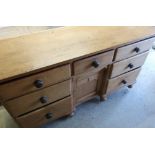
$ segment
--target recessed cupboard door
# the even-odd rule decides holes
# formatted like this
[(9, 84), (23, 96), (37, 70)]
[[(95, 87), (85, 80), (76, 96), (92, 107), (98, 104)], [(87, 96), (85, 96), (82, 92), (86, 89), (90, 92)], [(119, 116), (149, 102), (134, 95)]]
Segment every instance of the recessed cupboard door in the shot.
[(76, 104), (78, 104), (88, 99), (97, 95), (98, 95), (99, 85), (100, 73), (98, 72), (99, 73), (92, 74), (88, 76), (87, 74), (87, 76), (79, 77), (75, 79), (75, 84), (74, 91), (75, 97), (74, 95), (76, 102), (75, 100)]

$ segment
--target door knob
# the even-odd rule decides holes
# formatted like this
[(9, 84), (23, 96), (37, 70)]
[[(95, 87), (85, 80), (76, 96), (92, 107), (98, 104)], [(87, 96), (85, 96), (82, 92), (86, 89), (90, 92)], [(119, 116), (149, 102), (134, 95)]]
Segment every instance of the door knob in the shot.
[(141, 48), (136, 47), (136, 49), (135, 47), (133, 51), (136, 51), (134, 52), (139, 53), (140, 49)]
[(153, 43), (152, 48), (154, 51), (155, 49), (155, 43)]
[(128, 66), (131, 70), (134, 66), (131, 62)]
[(44, 96), (40, 98), (40, 102), (43, 103), (43, 104), (48, 102), (48, 97), (46, 96)]
[(92, 64), (92, 66), (96, 68), (99, 67), (99, 62), (97, 61), (93, 61)]
[(125, 80), (122, 81), (123, 84), (127, 84), (127, 81)]
[(42, 80), (36, 80), (34, 83), (34, 84), (36, 88), (40, 88), (43, 87), (44, 83)]
[(46, 119), (51, 119), (52, 117), (52, 113), (50, 112), (45, 115)]

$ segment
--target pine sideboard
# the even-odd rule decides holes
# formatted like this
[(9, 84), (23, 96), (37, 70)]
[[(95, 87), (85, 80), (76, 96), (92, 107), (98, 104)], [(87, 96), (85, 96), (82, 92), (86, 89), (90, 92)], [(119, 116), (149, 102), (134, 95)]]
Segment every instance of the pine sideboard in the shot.
[(132, 88), (146, 59), (150, 49), (155, 41), (155, 27), (115, 27), (93, 26), (79, 26), (75, 27), (62, 27), (44, 30), (43, 31), (16, 36), (6, 37), (0, 37), (0, 102), (21, 127), (40, 127), (45, 124), (64, 116), (73, 115), (78, 105), (92, 98), (97, 97), (101, 100), (106, 100), (108, 95), (112, 92), (124, 87)]

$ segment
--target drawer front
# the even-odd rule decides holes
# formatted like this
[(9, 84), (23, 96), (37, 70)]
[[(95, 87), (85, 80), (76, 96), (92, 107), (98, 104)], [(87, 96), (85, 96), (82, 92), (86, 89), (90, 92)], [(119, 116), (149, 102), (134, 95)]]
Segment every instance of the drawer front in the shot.
[(143, 53), (138, 55), (127, 59), (113, 64), (113, 67), (111, 77), (112, 78), (119, 75), (132, 70), (142, 66), (144, 63), (147, 56), (149, 52), (145, 52)]
[(64, 99), (49, 105), (40, 109), (23, 116), (20, 117), (15, 120), (23, 127), (38, 127), (44, 124), (59, 118), (63, 116), (65, 116), (71, 113), (72, 112), (72, 108), (71, 97), (68, 97)]
[(63, 82), (49, 87), (38, 91), (21, 97), (11, 100), (5, 103), (4, 105), (9, 112), (12, 116), (16, 117), (20, 115), (31, 111), (44, 106), (58, 100), (68, 96), (71, 94), (71, 81), (69, 80), (64, 82)]
[(80, 102), (86, 99), (86, 98), (97, 94), (97, 87), (99, 75), (99, 73), (91, 75), (89, 77), (85, 77), (77, 79), (76, 84), (76, 94), (75, 92), (76, 97), (76, 101), (79, 102)]
[(115, 78), (111, 79), (108, 81), (107, 92), (108, 93), (114, 90), (121, 88), (121, 87), (131, 85), (135, 83), (136, 81), (136, 79), (141, 69), (140, 67), (139, 69), (137, 69), (127, 73)]
[(33, 91), (38, 90), (47, 86), (63, 81), (69, 79), (71, 75), (70, 69), (70, 65), (67, 65), (60, 67), (43, 72), (21, 79), (1, 85), (0, 86), (0, 97), (3, 101), (16, 97), (20, 96)]
[(74, 73), (75, 75), (85, 73), (85, 72), (89, 72), (97, 70), (104, 68), (104, 67), (112, 62), (114, 54), (114, 51), (110, 51), (108, 52), (94, 56), (81, 60), (75, 62), (74, 65)]
[(131, 57), (141, 53), (147, 51), (152, 47), (153, 43), (155, 40), (155, 38), (151, 38), (151, 39), (146, 40), (136, 43), (122, 47), (117, 49), (116, 55), (115, 57), (115, 61), (123, 60), (123, 59)]

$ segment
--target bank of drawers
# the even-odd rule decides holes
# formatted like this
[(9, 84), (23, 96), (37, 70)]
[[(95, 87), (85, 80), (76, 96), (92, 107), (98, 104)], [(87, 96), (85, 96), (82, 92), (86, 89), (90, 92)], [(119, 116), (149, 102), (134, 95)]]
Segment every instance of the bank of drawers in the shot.
[[(26, 127), (35, 127), (40, 125), (44, 123), (58, 118), (71, 113), (72, 109), (71, 96), (70, 98), (71, 92), (71, 76), (70, 65), (66, 65), (60, 67), (43, 72), (27, 77), (2, 85), (1, 84), (0, 90), (4, 90), (0, 92), (0, 96), (2, 100), (4, 103), (3, 104), (8, 111), (17, 121), (21, 126)], [(49, 117), (47, 116), (50, 115)]]
[(72, 109), (71, 102), (71, 97), (67, 97), (67, 98), (61, 100), (53, 103), (48, 106), (46, 106), (40, 109), (36, 110), (35, 111), (23, 116), (16, 118), (16, 121), (21, 125), (19, 126), (26, 127), (37, 127), (47, 123), (50, 121), (57, 119), (63, 116), (65, 116), (71, 113)]
[(0, 86), (0, 98), (4, 101), (29, 93), (39, 90), (46, 87), (60, 82), (69, 79), (71, 76), (70, 65), (67, 65), (63, 66), (53, 69), (30, 76), (17, 80), (1, 85)]
[(122, 47), (118, 48), (116, 51), (114, 59), (114, 63), (111, 66), (111, 71), (109, 79), (107, 83), (106, 92), (107, 93), (109, 93), (124, 86), (128, 86), (131, 87), (136, 81), (138, 75), (140, 71), (142, 66), (144, 63), (147, 56), (149, 52), (148, 51), (152, 46), (152, 45), (155, 40), (153, 37), (152, 39), (146, 40), (136, 43), (132, 44)]
[(5, 107), (7, 107), (7, 108), (14, 117), (16, 117), (28, 112), (32, 111), (43, 106), (47, 105), (60, 99), (70, 95), (71, 93), (71, 82), (72, 81), (68, 80), (61, 83), (54, 85), (51, 86), (26, 95), (17, 98), (9, 101), (5, 103)]

